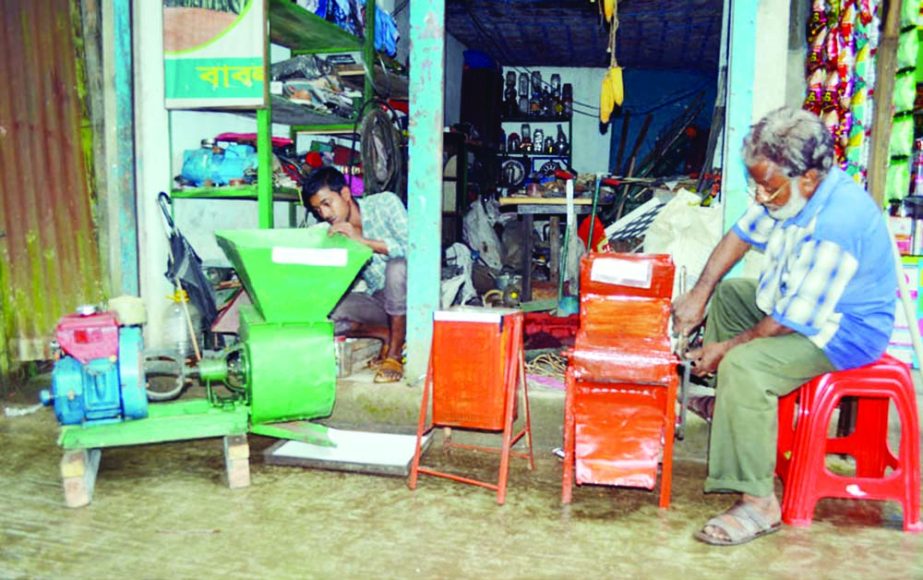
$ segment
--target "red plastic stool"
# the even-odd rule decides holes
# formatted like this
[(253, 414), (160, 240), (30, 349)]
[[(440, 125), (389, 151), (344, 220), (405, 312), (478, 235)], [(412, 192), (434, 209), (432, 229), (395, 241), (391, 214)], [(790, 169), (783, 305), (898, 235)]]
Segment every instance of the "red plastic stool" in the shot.
[[(918, 416), (913, 382), (908, 367), (888, 354), (874, 363), (855, 369), (821, 375), (779, 401), (779, 432), (776, 471), (784, 483), (782, 518), (785, 523), (797, 527), (810, 527), (817, 500), (828, 497), (870, 500), (892, 500), (902, 503), (905, 531), (923, 532), (920, 516), (920, 494), (921, 484)], [(828, 438), (827, 434), (832, 415), (843, 397), (854, 397), (858, 400), (855, 430), (846, 437)], [(887, 448), (889, 401), (894, 401), (901, 423), (900, 451), (898, 458)], [(852, 477), (833, 474), (825, 465), (826, 454), (848, 454), (856, 460), (856, 473)]]

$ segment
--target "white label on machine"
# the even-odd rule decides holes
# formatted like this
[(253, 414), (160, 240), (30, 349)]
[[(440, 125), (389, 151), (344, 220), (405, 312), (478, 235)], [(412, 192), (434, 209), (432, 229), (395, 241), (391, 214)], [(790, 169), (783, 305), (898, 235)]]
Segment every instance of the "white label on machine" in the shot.
[(346, 266), (348, 259), (347, 249), (341, 248), (322, 249), (308, 248), (280, 247), (274, 247), (272, 250), (272, 262), (282, 264), (294, 264), (312, 266), (319, 266), (342, 267)]
[(489, 308), (466, 306), (454, 306), (449, 309), (434, 312), (434, 320), (439, 321), (468, 322), (493, 323), (497, 323), (501, 322), (503, 316), (519, 312), (515, 309), (505, 308)]
[(652, 279), (652, 268), (650, 262), (639, 262), (614, 258), (596, 259), (593, 263), (590, 277), (592, 281), (638, 288), (650, 288)]

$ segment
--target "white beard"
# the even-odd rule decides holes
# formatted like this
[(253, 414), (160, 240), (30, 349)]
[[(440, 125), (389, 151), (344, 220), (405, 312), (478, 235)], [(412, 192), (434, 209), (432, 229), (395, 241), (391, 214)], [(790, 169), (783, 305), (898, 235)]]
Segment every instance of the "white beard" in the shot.
[(783, 206), (777, 209), (767, 209), (770, 216), (775, 220), (782, 221), (792, 218), (799, 214), (806, 205), (808, 200), (802, 195), (800, 191), (794, 190), (788, 202)]

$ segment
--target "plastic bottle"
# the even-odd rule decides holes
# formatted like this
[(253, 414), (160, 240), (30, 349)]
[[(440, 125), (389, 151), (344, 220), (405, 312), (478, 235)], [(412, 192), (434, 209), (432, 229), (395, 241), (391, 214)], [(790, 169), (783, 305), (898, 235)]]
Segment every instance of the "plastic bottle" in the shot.
[(914, 143), (912, 162), (912, 171), (911, 194), (918, 196), (923, 196), (923, 138), (917, 138)]
[(214, 139), (201, 139), (200, 145), (201, 181), (201, 186), (209, 187), (214, 184), (215, 162), (215, 152), (216, 144)]
[(505, 82), (504, 101), (505, 111), (508, 116), (515, 115), (519, 111), (518, 96), (516, 85), (517, 80), (515, 71), (507, 71)]
[(533, 131), (532, 136), (533, 147), (533, 151), (537, 153), (543, 153), (544, 141), (544, 133), (542, 129), (538, 128)]
[(561, 124), (557, 124), (556, 147), (556, 152), (560, 155), (567, 155), (569, 148), (569, 143)]
[(562, 88), (562, 92), (563, 110), (564, 115), (570, 117), (573, 112), (573, 89), (572, 84), (568, 83), (564, 83)]
[(184, 360), (194, 353), (186, 312), (187, 307), (200, 349), (202, 344), (201, 331), (201, 316), (194, 304), (189, 301), (187, 293), (183, 290), (178, 290), (167, 298), (172, 301), (164, 314), (163, 336), (165, 348), (169, 349), (179, 360)]
[(519, 77), (518, 89), (519, 99), (519, 113), (525, 115), (529, 114), (529, 89), (530, 83), (528, 73), (522, 72)]

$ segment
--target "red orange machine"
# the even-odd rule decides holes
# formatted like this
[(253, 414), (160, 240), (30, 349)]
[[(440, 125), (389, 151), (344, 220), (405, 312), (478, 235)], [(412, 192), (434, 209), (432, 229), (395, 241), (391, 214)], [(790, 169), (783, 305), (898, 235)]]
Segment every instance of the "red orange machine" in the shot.
[[(415, 490), (419, 474), (435, 476), (487, 488), (496, 491), (497, 504), (505, 503), (510, 457), (526, 458), (530, 470), (534, 468), (528, 395), (523, 359), (523, 314), (517, 310), (464, 307), (454, 308), (434, 313), (432, 352), (421, 404), (417, 434), (417, 441), (408, 485)], [(436, 426), (501, 434), (501, 447), (487, 447), (453, 442), (449, 436), (443, 442), (444, 447), (464, 448), (499, 453), (500, 458), (497, 483), (483, 481), (422, 466), (423, 434)], [(515, 432), (514, 426), (520, 407), (519, 395), (524, 415), (521, 428)], [(520, 452), (511, 450), (522, 438), (526, 441), (526, 451)], [(431, 425), (427, 426), (430, 396), (432, 400)]]
[(562, 503), (571, 503), (573, 484), (600, 484), (654, 489), (659, 465), (662, 464), (659, 507), (669, 508), (672, 473), (672, 452), (675, 424), (675, 406), (679, 381), (677, 369), (678, 360), (672, 350), (669, 337), (674, 266), (669, 255), (592, 253), (581, 258), (580, 325), (566, 375)]

